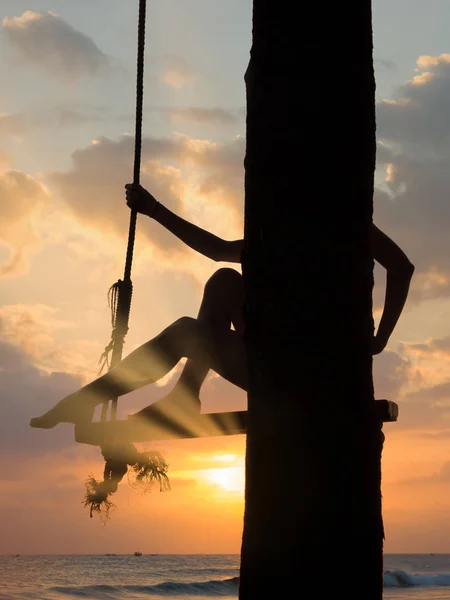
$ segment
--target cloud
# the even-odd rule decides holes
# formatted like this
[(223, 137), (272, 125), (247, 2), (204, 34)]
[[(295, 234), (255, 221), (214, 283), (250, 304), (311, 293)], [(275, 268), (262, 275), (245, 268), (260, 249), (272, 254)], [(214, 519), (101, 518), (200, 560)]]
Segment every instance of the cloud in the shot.
[(450, 483), (450, 462), (445, 462), (438, 471), (430, 475), (414, 477), (412, 477), (398, 481), (398, 485), (415, 485), (420, 484), (420, 486), (438, 484), (446, 484)]
[(38, 128), (56, 128), (60, 129), (61, 127), (74, 128), (87, 123), (112, 122), (116, 123), (121, 122), (132, 123), (134, 118), (131, 114), (115, 114), (106, 106), (97, 106), (78, 103), (76, 104), (69, 104), (49, 106), (34, 106), (32, 110), (24, 113), (0, 114), (0, 138), (12, 137), (15, 138), (20, 137), (32, 130)]
[[(79, 379), (64, 373), (53, 372), (48, 375), (33, 365), (31, 359), (18, 348), (7, 341), (0, 335), (0, 384), (2, 400), (0, 404), (0, 454), (5, 460), (8, 455), (16, 460), (20, 457), (31, 456), (40, 453), (44, 454), (50, 450), (66, 446), (74, 440), (67, 437), (67, 427), (62, 426), (52, 435), (41, 436), (42, 432), (36, 430), (29, 427), (29, 421), (31, 417), (41, 414), (62, 398), (79, 387)], [(2, 460), (2, 464), (10, 461)]]
[(22, 114), (0, 114), (0, 138), (8, 136), (16, 137), (20, 136), (28, 129), (27, 118)]
[(377, 134), (379, 142), (377, 155), (378, 175), (384, 177), (384, 181), (378, 183), (375, 195), (375, 220), (406, 252), (416, 267), (409, 299), (416, 301), (450, 296), (450, 237), (448, 233), (450, 222), (450, 205), (448, 201), (448, 191), (450, 187), (450, 172), (448, 168), (450, 157), (450, 126), (447, 116), (450, 103), (450, 53), (437, 56), (421, 56), (417, 61), (417, 74), (409, 81), (399, 87), (393, 99), (383, 100), (377, 103)]
[(232, 126), (241, 125), (245, 118), (245, 109), (229, 110), (218, 108), (208, 108), (188, 107), (186, 108), (179, 108), (159, 109), (169, 116), (170, 120), (174, 122), (191, 122), (199, 124), (203, 124), (221, 126)]
[(450, 389), (450, 382), (448, 381), (426, 388), (423, 388), (420, 390), (410, 394), (409, 398), (420, 398), (424, 402), (433, 403), (437, 403), (442, 405), (442, 401), (449, 403), (449, 408), (446, 410), (450, 410)]
[[(48, 174), (47, 182), (67, 204), (73, 213), (83, 224), (100, 230), (104, 233), (126, 237), (129, 223), (129, 210), (126, 206), (124, 185), (132, 179), (134, 150), (134, 139), (130, 136), (124, 136), (116, 142), (107, 138), (100, 138), (84, 149), (77, 150), (72, 154), (73, 168), (67, 172), (53, 172)], [(142, 184), (148, 187), (157, 198), (170, 208), (180, 213), (181, 176), (179, 170), (172, 166), (159, 161), (159, 157), (169, 157), (175, 153), (170, 142), (154, 140), (144, 140), (142, 156)], [(143, 230), (153, 243), (172, 250), (177, 247), (176, 239), (168, 236), (159, 228), (155, 228), (155, 237), (151, 236), (147, 223), (143, 223)]]
[(377, 106), (377, 119), (379, 139), (400, 144), (403, 150), (407, 150), (414, 155), (441, 152), (447, 154), (450, 149), (450, 124), (448, 120), (448, 106), (450, 95), (450, 54), (442, 54), (438, 56), (420, 56), (416, 63), (416, 75), (409, 81), (398, 88), (394, 99), (380, 101)]
[(376, 69), (381, 70), (391, 70), (395, 68), (395, 64), (392, 60), (379, 58), (374, 58), (374, 65)]
[(8, 18), (4, 16), (2, 23), (6, 39), (17, 57), (22, 63), (41, 67), (48, 73), (58, 79), (75, 81), (86, 75), (95, 76), (106, 72), (109, 65), (109, 59), (96, 45), (90, 37), (75, 29), (69, 24), (50, 11), (39, 13), (28, 10), (20, 16)]
[(450, 238), (447, 233), (450, 222), (450, 207), (447, 196), (450, 185), (450, 175), (446, 161), (439, 159), (420, 160), (401, 154), (393, 154), (388, 167), (384, 190), (378, 189), (375, 194), (375, 222), (402, 247), (416, 267), (416, 272), (413, 279), (411, 299), (416, 300), (448, 296), (450, 292)]
[[(134, 122), (134, 114), (117, 113), (107, 106), (93, 105), (77, 103), (73, 104), (34, 106), (32, 110), (22, 113), (0, 114), (0, 139), (9, 137), (19, 138), (30, 131), (37, 128), (74, 128), (87, 123), (124, 123), (128, 126)], [(207, 109), (194, 107), (176, 108), (153, 107), (146, 109), (150, 112), (161, 114), (172, 123), (192, 123), (217, 127), (227, 127), (235, 129), (243, 124), (245, 119), (245, 113), (244, 109), (229, 110), (218, 108)]]
[[(201, 212), (200, 207), (214, 220), (216, 207), (221, 206), (223, 211), (233, 215), (228, 221), (242, 216), (244, 140), (237, 138), (226, 144), (216, 144), (203, 140), (196, 140), (180, 134), (170, 139), (156, 139), (147, 137), (143, 139), (142, 154), (141, 183), (148, 189), (165, 205), (180, 215), (188, 202), (195, 205), (197, 218)], [(46, 180), (51, 189), (67, 203), (73, 213), (83, 224), (114, 235), (126, 236), (129, 222), (129, 211), (125, 203), (124, 185), (132, 179), (134, 148), (134, 138), (126, 135), (115, 141), (102, 137), (85, 148), (76, 150), (72, 156), (73, 168), (66, 172), (52, 172), (47, 175)], [(186, 251), (186, 247), (161, 227), (147, 219), (141, 219), (139, 227), (150, 244), (166, 253)], [(205, 196), (201, 201), (194, 195)], [(195, 215), (189, 215), (188, 219), (195, 220)]]
[(404, 344), (403, 345), (408, 352), (422, 357), (439, 357), (450, 358), (450, 336), (446, 336), (442, 338), (431, 338), (425, 342)]
[(184, 58), (174, 55), (165, 55), (158, 60), (162, 63), (160, 69), (159, 80), (164, 84), (175, 89), (180, 89), (188, 85), (192, 84), (195, 78), (194, 72), (188, 62)]
[(10, 256), (0, 263), (0, 277), (16, 275), (26, 272), (32, 255), (40, 246), (41, 240), (37, 230), (37, 221), (44, 207), (49, 200), (48, 194), (41, 182), (22, 172), (10, 169), (0, 172), (0, 196), (2, 200), (0, 204), (0, 245), (6, 246), (10, 252)]
[[(373, 368), (375, 395), (377, 399), (385, 398), (396, 402), (399, 406), (399, 419), (395, 427), (397, 431), (414, 431), (422, 436), (429, 435), (435, 436), (437, 432), (450, 426), (450, 381), (446, 380), (436, 383), (436, 365), (429, 371), (417, 364), (417, 352), (423, 352), (422, 344), (400, 344), (400, 353), (387, 350), (374, 357), (374, 364)], [(445, 350), (448, 345), (448, 340), (438, 341), (437, 346), (442, 346)], [(415, 350), (418, 345), (421, 350)]]
[(397, 425), (398, 429), (406, 429), (424, 432), (437, 431), (443, 430), (450, 425), (450, 383), (449, 381), (427, 387), (422, 387), (405, 395), (400, 406), (400, 417)]
[(0, 307), (0, 335), (5, 341), (18, 348), (32, 361), (35, 366), (45, 372), (59, 371), (70, 372), (80, 377), (86, 374), (95, 375), (98, 369), (92, 363), (91, 356), (98, 356), (100, 352), (99, 346), (96, 342), (84, 340), (72, 340), (69, 346), (56, 339), (61, 332), (66, 332), (75, 327), (74, 323), (66, 321), (60, 318), (58, 309), (44, 304), (31, 305), (19, 304), (5, 305)]
[(411, 363), (406, 359), (394, 352), (386, 349), (383, 353), (374, 357), (374, 379), (375, 397), (381, 399), (387, 399), (396, 401), (403, 388), (407, 385), (411, 377)]

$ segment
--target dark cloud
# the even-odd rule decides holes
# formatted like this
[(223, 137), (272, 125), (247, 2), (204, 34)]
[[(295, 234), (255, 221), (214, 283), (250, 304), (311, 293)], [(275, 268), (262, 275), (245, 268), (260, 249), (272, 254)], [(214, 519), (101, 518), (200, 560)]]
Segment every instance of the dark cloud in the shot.
[(445, 54), (438, 56), (423, 56), (418, 59), (415, 77), (398, 88), (394, 99), (380, 101), (377, 106), (377, 122), (379, 139), (400, 145), (403, 151), (407, 151), (413, 155), (425, 156), (429, 154), (440, 153), (447, 155), (450, 149), (450, 124), (448, 118), (448, 109), (450, 97), (450, 54)]
[(374, 357), (374, 366), (373, 370), (374, 374), (375, 397), (381, 399), (383, 398), (395, 401), (400, 393), (403, 386), (408, 382), (410, 375), (411, 365), (409, 361), (393, 351), (386, 350), (382, 353)]
[[(450, 381), (432, 386), (424, 387), (424, 381), (422, 376), (408, 357), (412, 345), (401, 345), (401, 354), (386, 350), (381, 354), (374, 357), (374, 376), (375, 398), (385, 398), (397, 402), (399, 406), (399, 419), (395, 426), (397, 430), (411, 430), (419, 432), (421, 436), (428, 434), (433, 436), (444, 427), (450, 416)], [(437, 345), (448, 348), (448, 340), (443, 338)], [(411, 393), (411, 389), (417, 389)]]
[(391, 60), (387, 59), (377, 58), (375, 57), (374, 61), (374, 65), (376, 69), (381, 70), (391, 70), (395, 68), (395, 63)]
[(388, 179), (385, 190), (378, 189), (375, 194), (375, 222), (402, 247), (416, 267), (411, 298), (419, 300), (423, 299), (448, 296), (450, 292), (450, 238), (448, 231), (450, 224), (450, 206), (447, 196), (450, 185), (450, 174), (447, 161), (442, 159), (419, 160), (405, 155), (394, 154), (388, 168)]
[(400, 417), (396, 426), (400, 429), (425, 430), (441, 430), (450, 417), (450, 382), (445, 382), (434, 386), (418, 389), (418, 391), (407, 394), (400, 405)]
[(73, 444), (73, 426), (62, 425), (51, 431), (33, 429), (29, 427), (29, 418), (42, 414), (62, 398), (79, 387), (80, 383), (79, 379), (64, 373), (54, 373), (46, 374), (35, 367), (29, 358), (16, 347), (0, 338), (0, 385), (2, 401), (0, 403), (0, 454), (3, 464), (16, 465), (27, 457), (54, 452)]
[(39, 66), (53, 76), (60, 79), (74, 81), (86, 75), (96, 75), (106, 73), (110, 65), (109, 59), (96, 45), (90, 37), (75, 29), (61, 18), (49, 11), (37, 13), (30, 10), (17, 17), (4, 17), (2, 23), (6, 39), (18, 58), (25, 64)]
[(450, 187), (450, 172), (448, 168), (450, 157), (450, 127), (448, 118), (448, 107), (450, 103), (450, 55), (446, 54), (435, 57), (423, 55), (417, 62), (417, 75), (399, 88), (394, 99), (381, 101), (377, 105), (377, 135), (379, 141), (377, 155), (378, 172), (379, 176), (384, 172), (385, 183), (379, 183), (375, 193), (375, 222), (404, 249), (416, 267), (410, 297), (413, 302), (438, 297), (447, 297), (450, 293), (450, 238), (448, 231), (450, 224), (450, 205), (448, 201), (448, 191)]

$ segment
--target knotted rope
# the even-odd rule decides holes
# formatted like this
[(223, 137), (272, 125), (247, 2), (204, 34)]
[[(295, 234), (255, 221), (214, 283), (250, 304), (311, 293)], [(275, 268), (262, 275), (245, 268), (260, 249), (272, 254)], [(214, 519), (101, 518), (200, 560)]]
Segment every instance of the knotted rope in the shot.
[(86, 492), (83, 506), (90, 508), (90, 518), (97, 513), (103, 521), (107, 520), (115, 506), (110, 500), (110, 496), (117, 491), (120, 482), (128, 470), (128, 465), (131, 466), (135, 484), (144, 485), (144, 490), (149, 491), (158, 483), (160, 492), (171, 489), (167, 475), (168, 465), (158, 452), (139, 452), (131, 442), (120, 445), (114, 444), (102, 447), (102, 452), (105, 462), (103, 481), (98, 481), (91, 475), (86, 482)]
[[(91, 475), (86, 482), (86, 492), (84, 505), (90, 508), (90, 517), (95, 513), (106, 519), (114, 506), (110, 499), (110, 495), (117, 491), (120, 482), (131, 466), (137, 483), (146, 484), (149, 489), (155, 482), (159, 483), (160, 492), (170, 488), (167, 472), (167, 464), (158, 452), (138, 452), (134, 445), (129, 443), (119, 445), (113, 441), (109, 445), (103, 444), (101, 448), (105, 463), (103, 481), (98, 481)], [(100, 374), (106, 366), (110, 371), (121, 360), (125, 336), (127, 335), (133, 288), (131, 274), (136, 229), (137, 211), (131, 209), (124, 276), (111, 286), (108, 292), (108, 301), (111, 313), (111, 322), (112, 328), (111, 339), (100, 358)], [(139, 185), (142, 147), (143, 97), (146, 4), (146, 0), (140, 0), (139, 5), (137, 63), (135, 137), (133, 183)], [(111, 420), (115, 420), (117, 412), (117, 397), (111, 399)], [(102, 406), (101, 420), (106, 421), (109, 401), (105, 401)]]
[[(112, 285), (108, 293), (111, 312), (112, 330), (111, 339), (100, 359), (100, 373), (106, 366), (110, 370), (121, 360), (125, 336), (128, 332), (128, 328), (133, 288), (131, 277), (137, 218), (137, 210), (131, 209), (125, 266), (123, 280), (120, 279)], [(144, 63), (145, 41), (146, 0), (139, 0), (139, 7), (137, 55), (136, 101), (134, 159), (133, 184), (140, 184), (140, 173), (142, 146), (143, 101), (144, 91)], [(117, 412), (117, 398), (113, 398), (111, 406), (111, 419), (115, 420)], [(101, 421), (106, 421), (108, 402), (105, 402), (102, 407)]]

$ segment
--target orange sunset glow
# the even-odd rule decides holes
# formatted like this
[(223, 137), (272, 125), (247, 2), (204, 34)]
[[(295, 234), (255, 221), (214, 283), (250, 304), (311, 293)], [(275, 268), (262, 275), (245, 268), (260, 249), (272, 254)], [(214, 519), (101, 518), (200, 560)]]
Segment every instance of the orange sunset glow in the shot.
[[(3, 86), (0, 95), (0, 371), (0, 512), (0, 554), (130, 553), (138, 547), (145, 553), (240, 553), (243, 522), (245, 479), (245, 434), (139, 442), (138, 449), (159, 452), (167, 460), (170, 491), (136, 489), (125, 475), (111, 499), (115, 506), (106, 525), (82, 505), (87, 476), (102, 477), (104, 463), (99, 447), (75, 443), (73, 425), (63, 423), (50, 430), (29, 428), (29, 421), (98, 376), (100, 358), (111, 337), (111, 318), (107, 300), (108, 289), (123, 275), (130, 212), (125, 201), (124, 185), (133, 179), (136, 40), (136, 7), (122, 0), (48, 3), (7, 0), (2, 3), (0, 53)], [(450, 24), (450, 8), (441, 7), (444, 30), (435, 34), (422, 3), (414, 0), (396, 16), (386, 0), (374, 9), (378, 144), (373, 221), (400, 245), (416, 267), (407, 304), (385, 351), (374, 359), (375, 396), (397, 402), (400, 420), (384, 425), (383, 496), (386, 552), (450, 552), (450, 212), (448, 203), (450, 146), (450, 48), (446, 33)], [(148, 5), (141, 182), (167, 209), (226, 240), (241, 239), (244, 230), (245, 74), (251, 42), (251, 1), (243, 0), (191, 2), (159, 0)], [(189, 248), (152, 219), (139, 215), (134, 249), (132, 309), (124, 349), (125, 356), (182, 316), (196, 317), (206, 280), (221, 266), (242, 271), (239, 263), (217, 263)], [(210, 371), (201, 390), (202, 413), (242, 411), (248, 406), (245, 392)], [(171, 392), (186, 362), (183, 358), (166, 377), (119, 399), (118, 418), (124, 419)], [(385, 270), (375, 266), (374, 317), (379, 322), (385, 291)], [(328, 69), (307, 56), (305, 68)], [(423, 35), (412, 35), (411, 19)], [(335, 185), (344, 187), (347, 173)]]

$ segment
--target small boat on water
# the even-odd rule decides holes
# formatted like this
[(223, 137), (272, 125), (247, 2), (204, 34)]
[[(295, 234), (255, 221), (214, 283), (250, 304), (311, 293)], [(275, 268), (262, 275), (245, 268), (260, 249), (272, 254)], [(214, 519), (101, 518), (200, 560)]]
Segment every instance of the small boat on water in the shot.
[(142, 556), (142, 553), (139, 551), (135, 551), (134, 554), (134, 556)]

